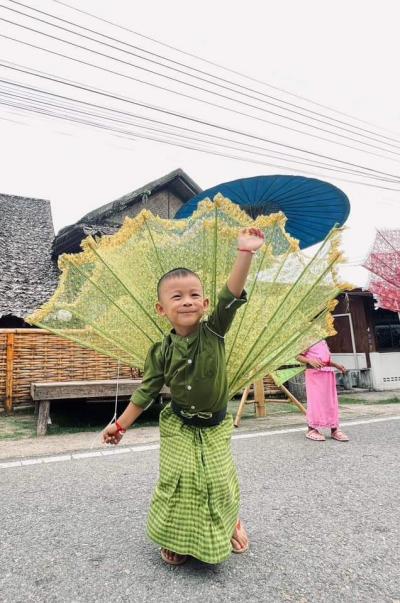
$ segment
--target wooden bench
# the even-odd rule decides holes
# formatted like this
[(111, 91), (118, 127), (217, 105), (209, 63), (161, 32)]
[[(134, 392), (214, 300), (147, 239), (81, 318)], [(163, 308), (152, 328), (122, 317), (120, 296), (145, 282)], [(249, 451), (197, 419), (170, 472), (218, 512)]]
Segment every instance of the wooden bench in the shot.
[[(35, 404), (38, 416), (37, 425), (37, 435), (40, 436), (46, 435), (50, 416), (50, 406), (51, 400), (86, 399), (94, 399), (115, 398), (117, 391), (117, 380), (108, 380), (96, 381), (78, 381), (35, 383), (31, 383), (31, 396)], [(141, 379), (121, 379), (118, 383), (118, 398), (128, 398), (141, 384)], [(159, 394), (165, 394), (169, 393), (168, 387), (164, 387)]]

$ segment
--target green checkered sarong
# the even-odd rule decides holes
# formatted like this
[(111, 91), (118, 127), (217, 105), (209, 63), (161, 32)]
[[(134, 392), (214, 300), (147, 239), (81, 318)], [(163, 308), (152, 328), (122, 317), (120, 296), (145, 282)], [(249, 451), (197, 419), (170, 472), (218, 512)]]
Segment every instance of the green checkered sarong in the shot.
[(215, 427), (201, 428), (185, 425), (168, 406), (160, 414), (160, 478), (155, 490), (149, 514), (147, 530), (150, 538), (163, 547), (179, 554), (189, 555), (208, 563), (214, 564), (222, 562), (230, 556), (232, 548), (230, 542), (239, 514), (239, 487), (237, 475), (232, 456), (230, 444), (233, 426), (232, 417), (228, 415), (221, 424)]

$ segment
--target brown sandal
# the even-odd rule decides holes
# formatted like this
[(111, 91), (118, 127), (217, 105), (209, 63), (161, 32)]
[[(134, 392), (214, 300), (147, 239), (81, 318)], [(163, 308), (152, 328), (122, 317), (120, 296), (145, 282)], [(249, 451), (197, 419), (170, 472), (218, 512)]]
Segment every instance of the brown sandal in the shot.
[[(233, 553), (237, 554), (241, 554), (247, 552), (249, 548), (249, 543), (248, 536), (247, 538), (247, 545), (246, 545), (239, 549), (237, 549), (232, 545), (232, 551)], [(242, 529), (245, 531), (244, 527), (242, 525), (240, 520), (239, 519), (235, 527), (235, 532)], [(232, 536), (231, 543), (231, 545), (232, 543), (233, 537)], [(247, 532), (246, 535), (247, 536)]]
[(181, 555), (168, 550), (168, 552), (172, 553), (176, 556), (180, 558), (179, 559), (173, 560), (169, 559), (167, 555), (166, 554), (167, 549), (163, 548), (160, 549), (160, 554), (164, 562), (165, 562), (170, 565), (178, 566), (184, 564), (187, 560), (187, 555)]

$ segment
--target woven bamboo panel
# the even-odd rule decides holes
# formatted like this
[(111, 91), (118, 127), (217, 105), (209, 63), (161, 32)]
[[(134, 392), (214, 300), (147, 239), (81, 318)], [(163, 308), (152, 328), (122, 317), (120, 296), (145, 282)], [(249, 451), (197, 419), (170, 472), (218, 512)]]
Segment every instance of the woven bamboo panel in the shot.
[(2, 404), (5, 398), (6, 378), (6, 335), (0, 332), (0, 404)]
[[(24, 403), (31, 402), (30, 391), (30, 386), (32, 382), (91, 380), (116, 379), (118, 374), (118, 364), (112, 359), (97, 353), (91, 350), (85, 349), (70, 341), (61, 338), (39, 329), (0, 329), (0, 405), (4, 405), (6, 393), (6, 349), (7, 333), (14, 332), (13, 385), (12, 395), (14, 405)], [(139, 371), (120, 365), (119, 374), (121, 378), (136, 378), (140, 376)]]

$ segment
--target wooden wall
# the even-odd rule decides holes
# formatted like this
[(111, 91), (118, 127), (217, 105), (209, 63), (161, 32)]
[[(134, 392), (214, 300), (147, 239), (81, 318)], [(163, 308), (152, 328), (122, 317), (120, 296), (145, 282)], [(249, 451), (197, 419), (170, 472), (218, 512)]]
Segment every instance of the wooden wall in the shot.
[[(367, 292), (360, 291), (341, 295), (339, 298), (339, 303), (334, 310), (333, 315), (340, 314), (350, 313), (352, 320), (356, 347), (356, 351), (367, 354), (367, 362), (369, 366), (369, 353), (376, 351), (376, 344), (374, 332), (373, 317), (374, 306), (372, 296)], [(328, 345), (333, 353), (350, 353), (353, 351), (352, 347), (351, 334), (348, 317), (335, 317), (335, 328), (338, 332), (336, 336), (328, 338)]]

